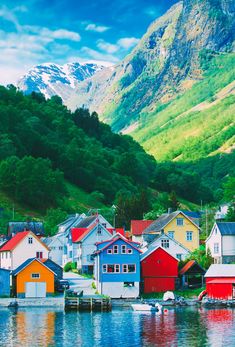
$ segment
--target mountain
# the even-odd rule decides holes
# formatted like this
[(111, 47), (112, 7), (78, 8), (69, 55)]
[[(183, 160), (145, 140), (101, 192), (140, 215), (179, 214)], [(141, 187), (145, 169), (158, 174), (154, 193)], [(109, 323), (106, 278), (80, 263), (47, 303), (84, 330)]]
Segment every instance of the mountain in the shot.
[(57, 64), (49, 63), (38, 65), (29, 70), (19, 81), (17, 85), (26, 94), (30, 94), (32, 91), (39, 92), (45, 95), (46, 98), (49, 98), (54, 95), (58, 95), (65, 101), (66, 101), (78, 84), (83, 81), (92, 76), (97, 72), (103, 69), (103, 67), (96, 64), (88, 63), (81, 64), (77, 62), (75, 63), (69, 63), (62, 66)]
[(104, 70), (92, 78), (79, 85), (75, 93), (68, 101), (68, 105), (73, 108), (80, 104), (84, 104), (91, 109), (95, 109), (100, 114), (102, 119), (111, 124), (115, 131), (123, 130), (131, 124), (136, 128), (139, 124), (139, 120), (148, 117), (148, 114), (160, 107), (166, 107), (167, 103), (192, 87), (195, 83), (203, 78), (203, 70), (201, 64), (201, 56), (206, 53), (215, 54), (222, 54), (233, 51), (235, 34), (235, 6), (233, 0), (185, 0), (176, 4), (164, 15), (151, 24), (147, 32), (132, 53), (113, 69), (108, 71)]

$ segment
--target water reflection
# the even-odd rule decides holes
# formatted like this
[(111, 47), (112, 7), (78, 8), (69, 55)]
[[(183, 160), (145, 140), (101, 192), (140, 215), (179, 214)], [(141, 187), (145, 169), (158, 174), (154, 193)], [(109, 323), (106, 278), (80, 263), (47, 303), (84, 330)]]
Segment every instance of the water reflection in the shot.
[(76, 312), (63, 313), (64, 311), (53, 309), (48, 309), (37, 308), (33, 309), (20, 309), (15, 313), (7, 309), (0, 309), (0, 347), (17, 346), (33, 347), (44, 346), (82, 346), (86, 347), (101, 346), (121, 346), (125, 347), (142, 346), (157, 346), (162, 347), (187, 346), (211, 346), (215, 347), (230, 346), (235, 346), (235, 326), (234, 322), (235, 310), (231, 309), (212, 309), (182, 308), (169, 310), (166, 314), (162, 315), (136, 313), (129, 310), (114, 310), (110, 313), (84, 313), (80, 314)]

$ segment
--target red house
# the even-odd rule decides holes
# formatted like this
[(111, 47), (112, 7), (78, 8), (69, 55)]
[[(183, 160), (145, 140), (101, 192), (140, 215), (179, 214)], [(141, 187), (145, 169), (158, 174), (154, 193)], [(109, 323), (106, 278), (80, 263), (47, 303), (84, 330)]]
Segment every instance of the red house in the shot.
[(166, 250), (159, 246), (157, 247), (150, 247), (141, 257), (141, 270), (143, 286), (142, 289), (144, 293), (160, 292), (164, 292), (168, 290), (175, 290), (175, 282), (178, 276), (178, 259), (171, 255)]
[(235, 299), (235, 264), (212, 264), (208, 270), (205, 275), (206, 283), (206, 287), (207, 297), (212, 299), (229, 300)]

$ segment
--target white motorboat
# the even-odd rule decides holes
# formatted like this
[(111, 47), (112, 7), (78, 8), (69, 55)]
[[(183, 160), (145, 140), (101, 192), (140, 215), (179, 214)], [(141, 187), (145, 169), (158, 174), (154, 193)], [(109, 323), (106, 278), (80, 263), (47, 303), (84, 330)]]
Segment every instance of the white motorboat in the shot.
[(153, 312), (157, 312), (161, 313), (162, 311), (162, 307), (159, 303), (153, 304), (148, 304), (144, 303), (142, 304), (133, 304), (131, 305), (134, 311), (142, 311)]

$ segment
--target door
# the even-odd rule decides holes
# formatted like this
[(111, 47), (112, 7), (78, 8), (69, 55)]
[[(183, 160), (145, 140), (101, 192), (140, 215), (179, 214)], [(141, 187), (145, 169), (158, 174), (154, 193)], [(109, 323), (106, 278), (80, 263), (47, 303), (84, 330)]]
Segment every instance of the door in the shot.
[(26, 282), (26, 286), (25, 295), (26, 298), (39, 298), (46, 297), (46, 282)]

